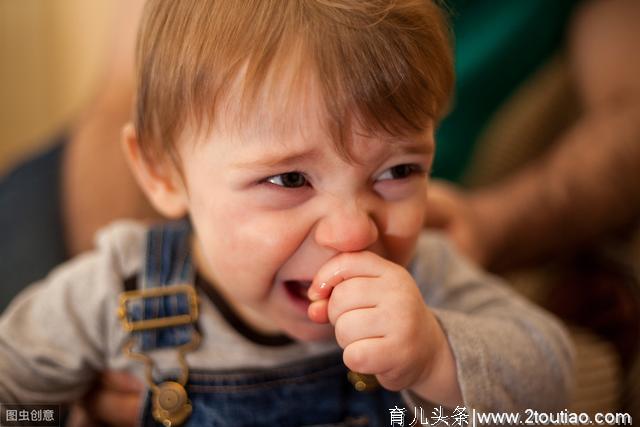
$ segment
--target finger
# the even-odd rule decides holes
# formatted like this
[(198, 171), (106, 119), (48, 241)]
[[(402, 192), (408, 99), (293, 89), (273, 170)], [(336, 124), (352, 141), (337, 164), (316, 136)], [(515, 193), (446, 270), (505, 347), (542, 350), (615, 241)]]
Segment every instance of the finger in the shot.
[[(308, 308), (308, 317), (313, 321), (317, 323), (330, 323), (335, 324), (335, 320), (340, 313), (347, 311), (351, 309), (371, 307), (376, 305), (375, 301), (372, 297), (372, 293), (365, 291), (365, 285), (363, 282), (367, 280), (376, 280), (369, 278), (354, 278), (342, 283), (341, 282), (339, 287), (334, 288), (329, 298), (322, 299), (311, 302)], [(333, 305), (332, 311), (329, 311), (329, 305)], [(356, 292), (350, 290), (356, 287)], [(340, 290), (345, 287), (345, 291)]]
[(331, 294), (333, 289), (345, 279), (340, 271), (336, 271), (334, 274), (325, 281), (320, 282), (316, 283), (314, 280), (309, 288), (307, 294), (308, 298), (312, 301), (317, 301), (329, 298)]
[(327, 311), (328, 319), (331, 324), (335, 325), (338, 318), (345, 313), (353, 310), (376, 307), (380, 300), (382, 291), (384, 287), (382, 283), (379, 283), (380, 279), (365, 277), (354, 277), (343, 282), (338, 286), (334, 288), (328, 302)]
[(132, 374), (120, 371), (108, 371), (103, 373), (100, 380), (102, 385), (105, 389), (127, 393), (140, 393), (144, 388), (144, 384), (136, 377)]
[(393, 366), (392, 356), (395, 351), (386, 344), (387, 338), (377, 337), (354, 341), (345, 348), (343, 354), (343, 361), (348, 368), (353, 371), (365, 374), (377, 374), (389, 371)]
[(364, 308), (349, 311), (340, 316), (335, 323), (335, 335), (337, 343), (340, 347), (345, 348), (355, 342), (361, 340), (372, 338), (381, 338), (385, 336), (386, 328), (385, 319), (381, 319), (379, 310), (372, 308)]
[(356, 252), (342, 253), (332, 258), (321, 267), (316, 274), (308, 291), (309, 300), (316, 301), (320, 299), (328, 298), (334, 288), (340, 283), (346, 280), (357, 276), (368, 277), (379, 277), (384, 271), (389, 262), (381, 257), (369, 251)]
[(309, 319), (316, 323), (320, 323), (321, 324), (329, 322), (327, 306), (328, 306), (329, 300), (327, 299), (320, 299), (322, 300), (315, 301), (310, 304), (308, 308), (308, 315)]
[(129, 393), (117, 392), (101, 389), (95, 391), (86, 401), (85, 405), (92, 418), (105, 424), (113, 426), (130, 427), (135, 426), (139, 416), (142, 401), (142, 397), (140, 393)]

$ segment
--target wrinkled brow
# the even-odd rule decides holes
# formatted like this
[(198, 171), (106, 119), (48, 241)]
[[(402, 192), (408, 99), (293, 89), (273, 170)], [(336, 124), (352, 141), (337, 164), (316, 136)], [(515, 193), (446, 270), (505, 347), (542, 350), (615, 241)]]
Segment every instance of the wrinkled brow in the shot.
[[(321, 153), (315, 148), (284, 154), (268, 154), (257, 159), (235, 163), (233, 166), (239, 168), (246, 169), (283, 167), (293, 165), (305, 161), (315, 161), (320, 157)], [(434, 144), (430, 141), (412, 142), (408, 142), (393, 140), (391, 153), (398, 154), (408, 154), (431, 155), (434, 151)]]
[(314, 160), (320, 158), (320, 152), (316, 149), (311, 149), (298, 152), (290, 153), (282, 155), (283, 154), (269, 154), (258, 159), (235, 163), (233, 166), (239, 168), (251, 169), (256, 168), (272, 168), (282, 166), (287, 166), (307, 160)]

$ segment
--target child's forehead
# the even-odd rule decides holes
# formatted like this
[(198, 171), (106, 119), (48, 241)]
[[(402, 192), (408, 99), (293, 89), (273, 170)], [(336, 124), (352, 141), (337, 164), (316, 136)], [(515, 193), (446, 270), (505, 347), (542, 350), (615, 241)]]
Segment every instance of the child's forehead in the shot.
[(300, 48), (292, 48), (288, 55), (280, 55), (271, 65), (265, 76), (259, 79), (250, 74), (248, 62), (242, 67), (222, 95), (220, 104), (214, 113), (213, 119), (216, 126), (224, 132), (238, 135), (269, 134), (286, 136), (294, 133), (304, 134), (327, 126), (327, 106), (314, 69), (308, 63)]
[(356, 123), (347, 138), (338, 141), (320, 113), (314, 114), (313, 108), (308, 110), (301, 109), (296, 111), (284, 113), (280, 116), (269, 110), (268, 114), (258, 115), (237, 127), (238, 121), (228, 120), (223, 128), (214, 127), (209, 135), (204, 136), (204, 143), (224, 144), (225, 153), (229, 153), (227, 160), (234, 166), (244, 169), (253, 169), (282, 167), (326, 161), (364, 166), (376, 165), (383, 159), (394, 154), (414, 153), (432, 155), (434, 150), (434, 145), (432, 128), (420, 134), (412, 135), (392, 135), (382, 132), (372, 134)]
[(315, 151), (331, 147), (345, 160), (352, 162), (367, 161), (354, 157), (355, 151), (378, 151), (382, 149), (392, 149), (396, 145), (400, 151), (403, 146), (425, 146), (427, 151), (433, 151), (432, 123), (426, 123), (422, 132), (410, 134), (391, 133), (354, 107), (344, 111), (341, 117), (335, 117), (335, 112), (330, 111), (326, 95), (322, 90), (316, 71), (294, 50), (288, 59), (275, 65), (258, 87), (247, 86), (247, 68), (243, 67), (225, 92), (211, 118), (211, 123), (201, 135), (207, 140), (222, 140), (243, 146), (244, 151), (294, 157), (296, 153)]

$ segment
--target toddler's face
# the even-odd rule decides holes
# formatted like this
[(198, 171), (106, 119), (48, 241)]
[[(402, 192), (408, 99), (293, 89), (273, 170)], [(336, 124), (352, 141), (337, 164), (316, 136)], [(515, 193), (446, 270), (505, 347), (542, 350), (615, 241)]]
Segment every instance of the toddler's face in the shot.
[(427, 191), (427, 172), (431, 165), (434, 146), (432, 130), (414, 138), (404, 138), (391, 142), (382, 137), (355, 136), (351, 148), (354, 161), (346, 161), (335, 150), (325, 131), (311, 119), (303, 132), (290, 132), (278, 136), (263, 132), (223, 132), (216, 129), (201, 142), (179, 144), (190, 213), (197, 237), (194, 243), (196, 264), (202, 273), (216, 286), (242, 317), (255, 327), (267, 332), (282, 332), (301, 340), (318, 340), (332, 337), (332, 326), (312, 323), (307, 316), (306, 288), (324, 263), (337, 254), (344, 252), (371, 251), (405, 267), (410, 260), (424, 219)]

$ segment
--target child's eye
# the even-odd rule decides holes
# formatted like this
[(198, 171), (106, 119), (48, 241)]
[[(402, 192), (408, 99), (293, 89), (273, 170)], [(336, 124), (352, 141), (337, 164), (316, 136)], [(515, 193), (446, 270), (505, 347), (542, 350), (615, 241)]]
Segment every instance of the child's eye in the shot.
[(265, 181), (275, 185), (287, 188), (297, 188), (302, 187), (308, 185), (308, 182), (306, 178), (303, 173), (297, 172), (288, 172), (283, 174), (275, 175), (266, 179)]
[(423, 168), (417, 164), (401, 164), (392, 167), (386, 170), (378, 177), (377, 181), (393, 180), (397, 180), (405, 178), (415, 174), (420, 174), (424, 172)]

